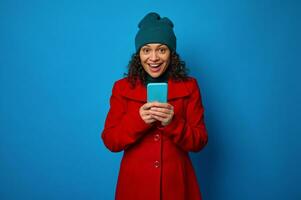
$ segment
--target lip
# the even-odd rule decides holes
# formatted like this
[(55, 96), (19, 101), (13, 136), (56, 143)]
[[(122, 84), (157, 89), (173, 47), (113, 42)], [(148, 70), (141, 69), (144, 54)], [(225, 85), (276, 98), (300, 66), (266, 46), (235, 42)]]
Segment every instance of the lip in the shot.
[(149, 66), (154, 65), (160, 66), (162, 63), (147, 63)]
[[(158, 63), (154, 64), (148, 64), (149, 68), (149, 70), (153, 73), (159, 72), (161, 69), (162, 63)], [(159, 65), (157, 66), (150, 66), (152, 65)]]

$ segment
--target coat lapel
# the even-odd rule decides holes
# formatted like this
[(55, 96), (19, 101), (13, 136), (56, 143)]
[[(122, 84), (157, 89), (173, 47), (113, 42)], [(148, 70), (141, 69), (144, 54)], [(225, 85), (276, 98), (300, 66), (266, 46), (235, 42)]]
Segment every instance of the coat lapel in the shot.
[(169, 79), (168, 82), (168, 101), (178, 98), (182, 98), (189, 95), (190, 93), (186, 85), (186, 82), (182, 81), (176, 81)]
[[(146, 88), (140, 81), (137, 81), (135, 88), (131, 88), (130, 83), (127, 81), (123, 82), (125, 83), (123, 90), (120, 92), (122, 93), (121, 95), (129, 99), (135, 100), (137, 101), (146, 102), (147, 97), (147, 93)], [(190, 95), (190, 92), (186, 86), (186, 82), (180, 81), (176, 81), (169, 79), (168, 82), (168, 101), (170, 101), (177, 98), (181, 98)]]
[(122, 93), (121, 95), (127, 98), (138, 101), (145, 102), (146, 102), (146, 97), (147, 97), (146, 93), (146, 89), (144, 85), (138, 80), (136, 83), (136, 85), (133, 89), (130, 84), (127, 80), (123, 83), (125, 83), (123, 90), (120, 92)]

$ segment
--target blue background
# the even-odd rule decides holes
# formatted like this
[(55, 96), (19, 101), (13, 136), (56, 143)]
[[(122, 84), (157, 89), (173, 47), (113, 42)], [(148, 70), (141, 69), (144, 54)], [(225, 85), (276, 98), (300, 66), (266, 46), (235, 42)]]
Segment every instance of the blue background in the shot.
[(204, 200), (301, 199), (300, 181), (301, 177), (300, 144), (301, 122), (300, 56), (301, 48), (300, 30), (301, 8), (300, 1), (288, 0), (261, 0), (225, 1), (219, 0), (185, 1), (78, 1), (64, 0), (34, 1), (0, 0), (0, 88), (1, 92), (0, 107), (0, 199), (6, 200), (19, 199), (113, 199), (120, 161), (122, 153), (113, 154), (106, 149), (99, 138), (109, 106), (109, 99), (114, 81), (122, 77), (134, 48), (134, 38), (139, 20), (149, 11), (159, 12), (163, 16), (168, 16), (175, 24), (175, 30), (178, 40), (178, 52), (190, 69), (190, 74), (198, 79), (206, 112), (206, 120), (209, 136), (208, 146), (199, 153), (191, 154), (203, 195)]

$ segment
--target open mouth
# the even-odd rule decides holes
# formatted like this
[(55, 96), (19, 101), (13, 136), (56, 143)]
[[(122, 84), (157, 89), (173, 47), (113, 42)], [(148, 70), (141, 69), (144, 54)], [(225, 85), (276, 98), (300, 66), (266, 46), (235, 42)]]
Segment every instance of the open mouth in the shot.
[(150, 71), (154, 73), (158, 72), (162, 69), (161, 68), (162, 63), (158, 64), (148, 64), (149, 66)]

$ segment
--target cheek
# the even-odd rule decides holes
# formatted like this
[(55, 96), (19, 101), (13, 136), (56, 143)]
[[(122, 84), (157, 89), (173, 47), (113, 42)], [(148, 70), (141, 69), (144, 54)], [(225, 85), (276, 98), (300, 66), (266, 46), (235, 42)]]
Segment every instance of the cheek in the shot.
[(170, 61), (170, 54), (167, 55), (167, 56), (162, 59), (165, 61), (168, 65)]
[(140, 56), (140, 64), (144, 67), (142, 68), (146, 68), (146, 62), (145, 64), (146, 60), (146, 59)]
[(170, 59), (166, 59), (165, 62), (165, 67), (163, 68), (167, 68), (168, 67), (170, 63)]
[(140, 54), (139, 56), (140, 58), (141, 63), (142, 62), (146, 62), (146, 61), (148, 57), (144, 55), (144, 56)]
[(141, 64), (143, 68), (147, 73), (148, 70), (148, 65), (143, 62), (141, 62)]
[(160, 70), (163, 72), (165, 72), (168, 67), (168, 63), (164, 64), (166, 65)]

